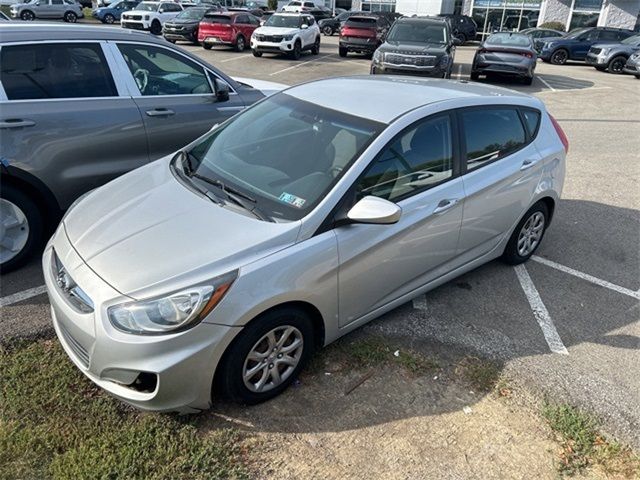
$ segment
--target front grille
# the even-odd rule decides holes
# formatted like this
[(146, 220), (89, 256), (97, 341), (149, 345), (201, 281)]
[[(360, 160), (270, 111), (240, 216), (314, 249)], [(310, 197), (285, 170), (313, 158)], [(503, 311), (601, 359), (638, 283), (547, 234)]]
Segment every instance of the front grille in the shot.
[(58, 257), (54, 249), (52, 255), (52, 263), (51, 267), (57, 290), (72, 307), (79, 312), (85, 314), (94, 312), (94, 304), (90, 297), (81, 289), (70, 275)]
[(59, 328), (62, 336), (66, 343), (75, 355), (80, 363), (86, 368), (90, 367), (89, 366), (90, 356), (86, 349), (79, 344), (68, 331), (63, 325), (62, 323), (58, 323)]
[(283, 40), (283, 36), (271, 35), (257, 35), (256, 38), (259, 41), (271, 42), (275, 43), (279, 43)]
[(385, 54), (384, 59), (385, 63), (396, 65), (407, 65), (421, 67), (430, 67), (435, 66), (437, 61), (437, 57), (430, 55), (416, 55), (398, 54), (393, 53), (389, 54)]
[(129, 15), (128, 17), (127, 15), (127, 20), (142, 20), (142, 16), (140, 15)]
[(600, 48), (591, 47), (589, 54), (590, 53), (592, 53), (596, 55), (600, 53), (602, 49)]

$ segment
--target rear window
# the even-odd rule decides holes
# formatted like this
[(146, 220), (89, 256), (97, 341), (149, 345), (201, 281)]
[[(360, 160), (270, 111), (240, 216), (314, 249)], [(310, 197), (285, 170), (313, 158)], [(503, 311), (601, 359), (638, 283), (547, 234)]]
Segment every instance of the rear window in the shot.
[(207, 23), (226, 24), (231, 24), (233, 19), (229, 16), (221, 15), (210, 15), (211, 14), (204, 16), (203, 21)]
[(346, 23), (347, 26), (360, 27), (372, 27), (376, 26), (376, 22), (377, 22), (375, 18), (359, 17), (350, 17)]
[(100, 46), (96, 44), (72, 43), (74, 44), (44, 44), (4, 46), (0, 52), (0, 79), (9, 100), (67, 98), (110, 97), (118, 95), (113, 79), (107, 65)]
[(526, 47), (530, 46), (530, 39), (527, 35), (519, 34), (513, 34), (499, 33), (492, 35), (487, 39), (485, 43), (492, 46), (507, 46)]

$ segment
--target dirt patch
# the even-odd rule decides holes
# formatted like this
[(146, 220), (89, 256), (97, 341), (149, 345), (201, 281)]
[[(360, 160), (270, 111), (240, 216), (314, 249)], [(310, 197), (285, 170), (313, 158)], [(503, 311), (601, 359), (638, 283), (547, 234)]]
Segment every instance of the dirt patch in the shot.
[(300, 380), (299, 384), (271, 402), (250, 408), (218, 405), (210, 417), (210, 428), (233, 425), (250, 432), (248, 450), (254, 479), (290, 479), (313, 478), (334, 479), (511, 478), (558, 478), (553, 459), (559, 445), (552, 440), (549, 428), (524, 398), (524, 393), (500, 384), (489, 392), (477, 393), (460, 371), (463, 358), (437, 356), (437, 367), (416, 372), (397, 359), (414, 353), (393, 345), (386, 349), (385, 355), (367, 355), (376, 360), (357, 367), (349, 349), (357, 356), (371, 348), (356, 341), (340, 343), (326, 352)]

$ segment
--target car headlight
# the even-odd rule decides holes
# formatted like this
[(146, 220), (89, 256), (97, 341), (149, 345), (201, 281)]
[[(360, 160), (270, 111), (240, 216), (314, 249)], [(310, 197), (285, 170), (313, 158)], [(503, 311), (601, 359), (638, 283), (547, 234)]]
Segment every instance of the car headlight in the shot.
[(189, 288), (158, 298), (124, 303), (109, 307), (107, 313), (110, 322), (116, 329), (129, 333), (143, 335), (156, 335), (181, 331), (193, 327), (199, 323), (216, 307), (237, 277), (237, 270), (221, 276), (206, 284)]
[(602, 55), (606, 55), (612, 50), (609, 48), (603, 48), (600, 53)]
[(288, 35), (284, 35), (283, 38), (285, 41), (289, 41), (293, 40), (293, 39), (295, 35), (294, 34), (290, 34)]
[(381, 63), (384, 59), (384, 53), (379, 50), (376, 50), (373, 55), (372, 59), (373, 63)]

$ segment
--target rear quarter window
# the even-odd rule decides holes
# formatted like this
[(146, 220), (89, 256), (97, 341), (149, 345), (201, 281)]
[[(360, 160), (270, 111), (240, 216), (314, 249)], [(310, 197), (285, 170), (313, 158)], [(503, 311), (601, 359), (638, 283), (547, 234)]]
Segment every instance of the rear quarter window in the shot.
[(521, 109), (522, 113), (530, 138), (533, 139), (537, 134), (540, 124), (541, 114), (539, 111), (530, 109)]

